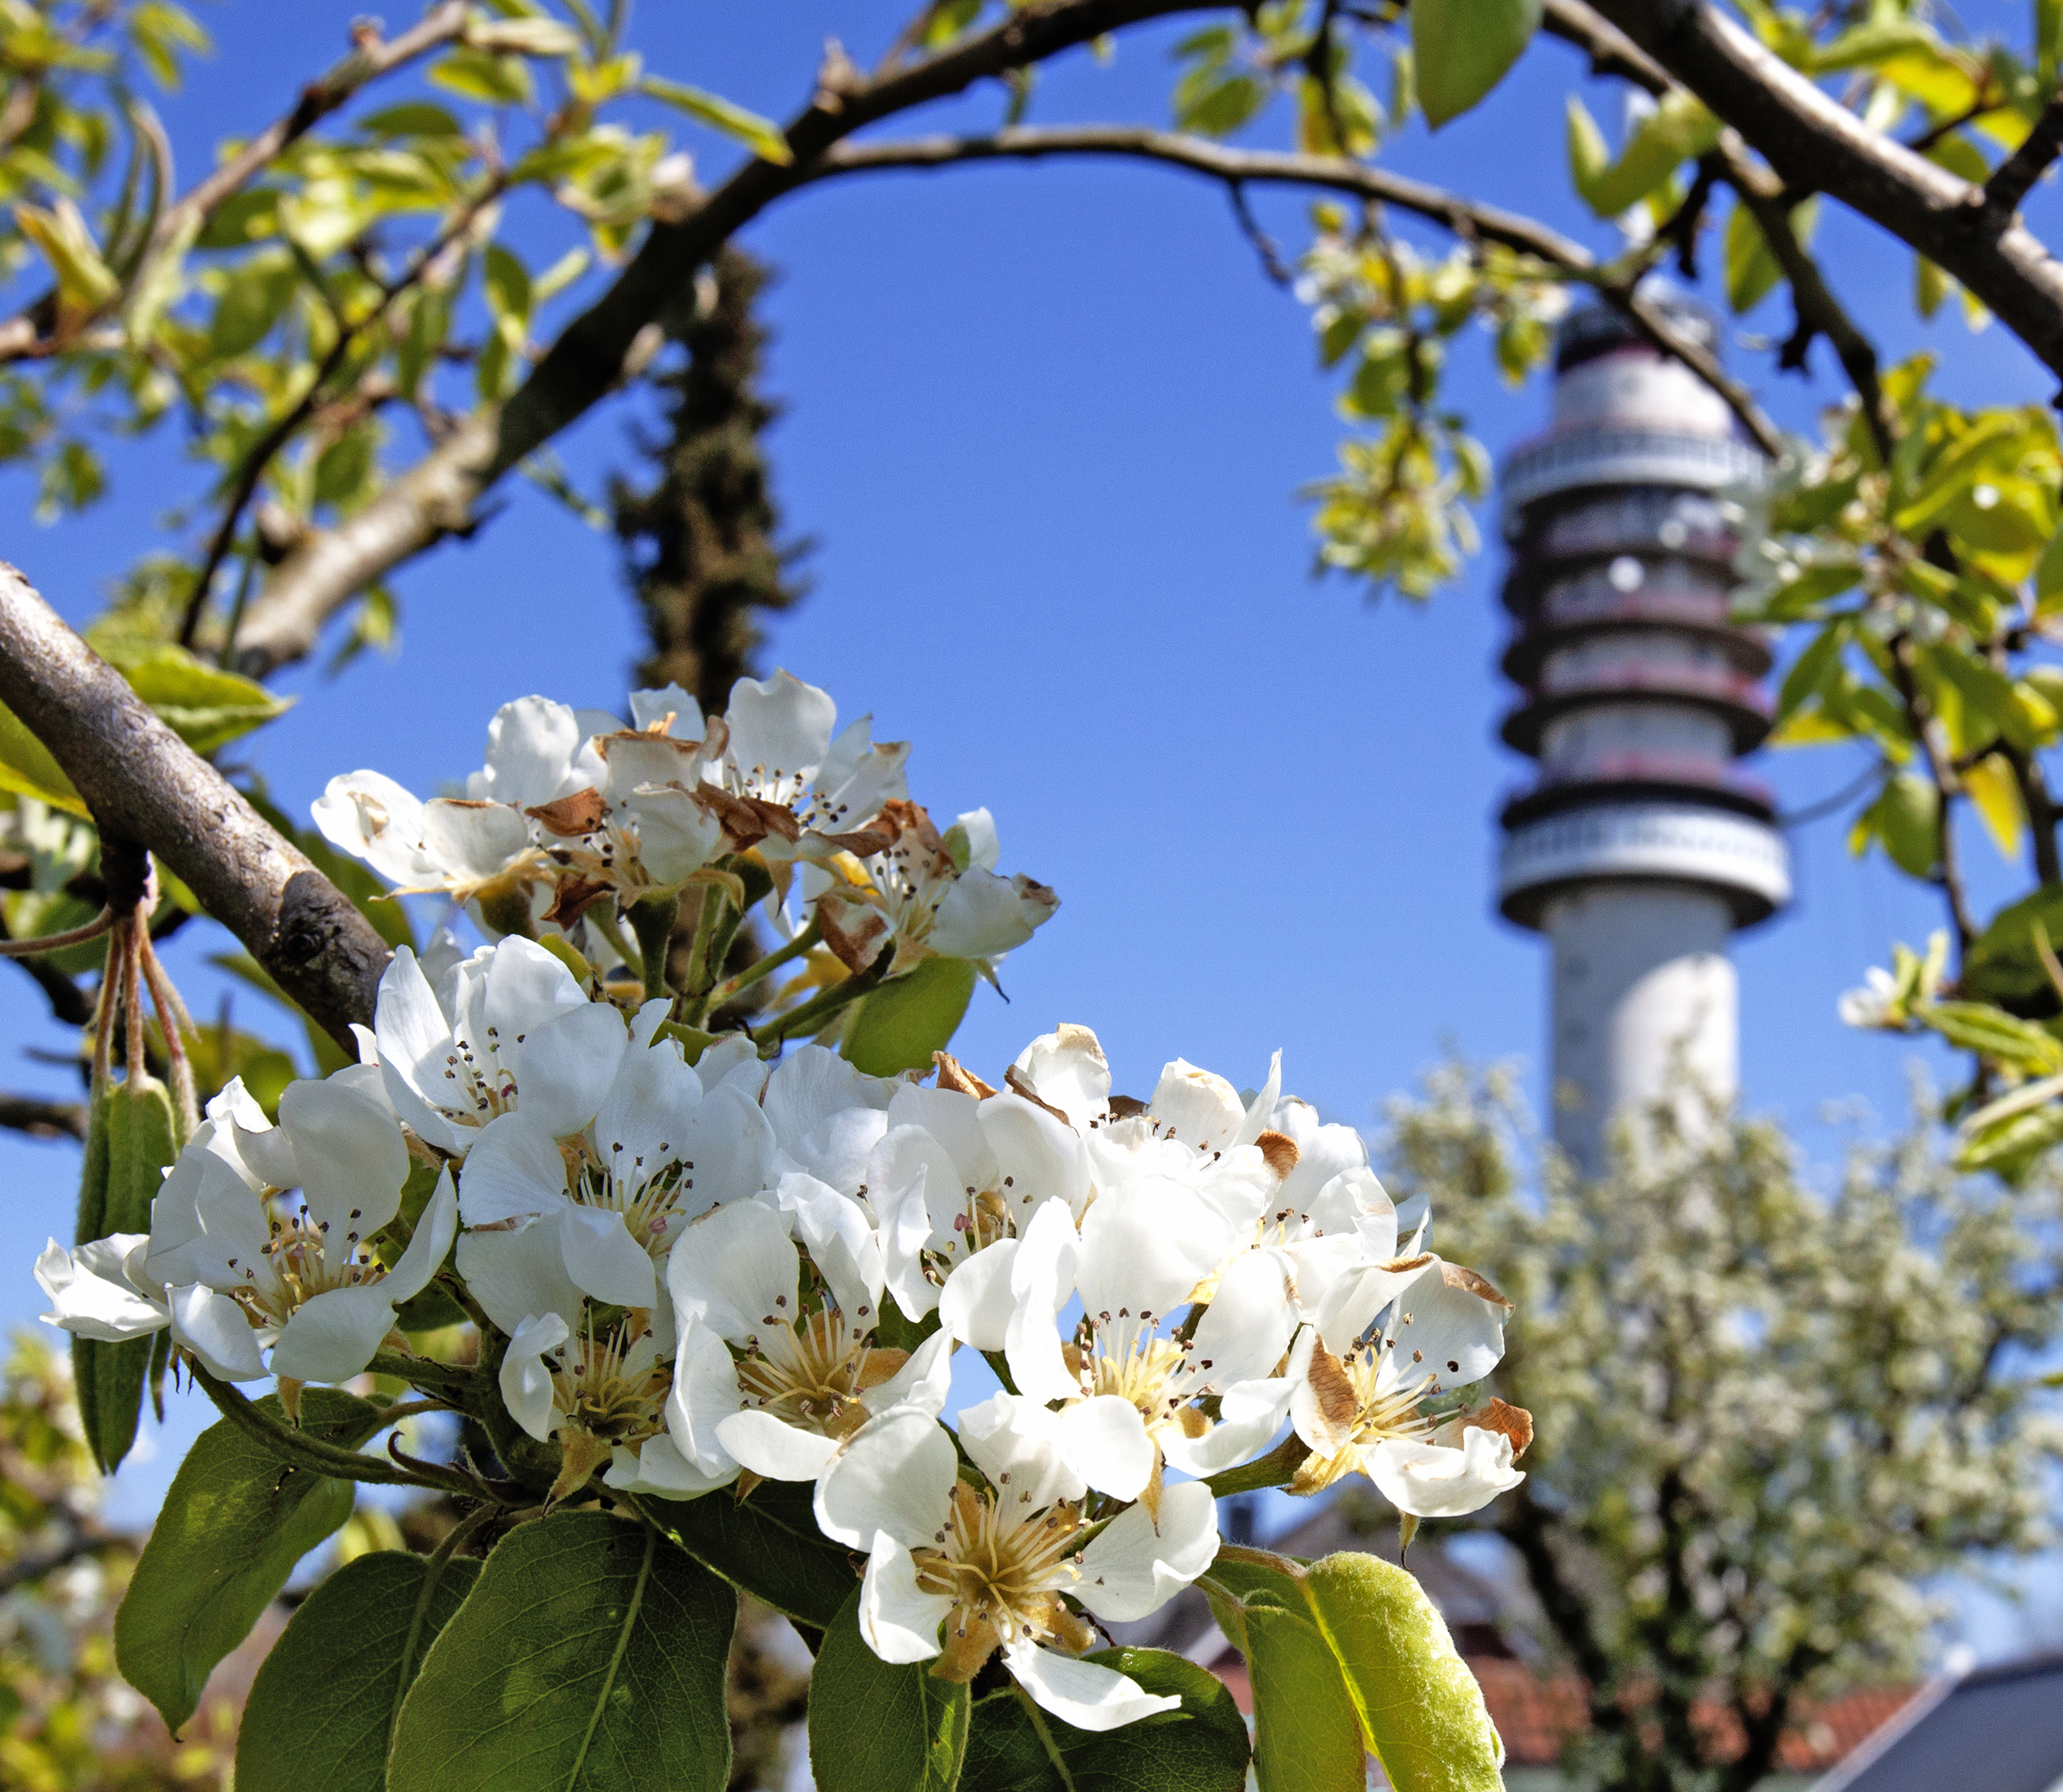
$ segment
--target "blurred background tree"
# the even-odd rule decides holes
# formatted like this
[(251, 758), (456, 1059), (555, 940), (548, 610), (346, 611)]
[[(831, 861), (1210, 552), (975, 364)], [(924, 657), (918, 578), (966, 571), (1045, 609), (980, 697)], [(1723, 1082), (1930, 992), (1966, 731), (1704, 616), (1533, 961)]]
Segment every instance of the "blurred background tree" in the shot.
[(1832, 1689), (1906, 1679), (1926, 1663), (1944, 1573), (2011, 1563), (2053, 1541), (2054, 1470), (2063, 1460), (2063, 1424), (2034, 1365), (2063, 1321), (2063, 1178), (2047, 1165), (2014, 1187), (1956, 1173), (1928, 1112), (1890, 1146), (1856, 1148), (1831, 1193), (1806, 1186), (1790, 1145), (1769, 1126), (1719, 1120), (1694, 1141), (1667, 1138), (1671, 1109), (1658, 1108), (1651, 1150), (1621, 1149), (1611, 1175), (1585, 1182), (1551, 1158), (1529, 1175), (1528, 1131), (1508, 1075), (1449, 1065), (1430, 1078), (1422, 1099), (1392, 1103), (1386, 1179), (1397, 1199), (1430, 1195), (1439, 1216), (1438, 1249), (1478, 1266), (1518, 1307), (1494, 1391), (1537, 1415), (1526, 1484), (1482, 1516), (1514, 1554), (1544, 1618), (1550, 1657), (1581, 1677), (1590, 1730), (1571, 1750), (1570, 1772), (1607, 1792), (1744, 1792), (1771, 1772), (1786, 1726)]

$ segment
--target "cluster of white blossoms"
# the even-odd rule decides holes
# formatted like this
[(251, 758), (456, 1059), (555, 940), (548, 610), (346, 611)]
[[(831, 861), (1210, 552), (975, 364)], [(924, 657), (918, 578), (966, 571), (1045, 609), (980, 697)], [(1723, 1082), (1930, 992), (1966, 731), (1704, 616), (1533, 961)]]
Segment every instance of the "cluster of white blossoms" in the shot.
[[(814, 909), (825, 941), (851, 968), (864, 968), (892, 941), (891, 973), (931, 955), (968, 959), (984, 966), (1026, 940), (1058, 906), (1052, 892), (1026, 876), (997, 874), (997, 836), (987, 809), (964, 813), (942, 833), (907, 791), (907, 743), (874, 743), (867, 717), (839, 731), (832, 697), (781, 670), (768, 681), (738, 680), (723, 716), (705, 719), (695, 699), (678, 685), (632, 693), (629, 720), (533, 696), (504, 705), (489, 725), (485, 765), (468, 777), (465, 797), (420, 799), (384, 775), (366, 770), (332, 778), (313, 815), (330, 842), (364, 860), (400, 892), (449, 894), (491, 933), (576, 929), (599, 902), (608, 910), (725, 877), (722, 862), (749, 851), (772, 880), (768, 917), (786, 926), (790, 897)], [(596, 956), (602, 942), (582, 938), (583, 949)]]
[[(861, 1629), (877, 1654), (965, 1681), (995, 1653), (1044, 1709), (1084, 1729), (1104, 1729), (1175, 1705), (1084, 1654), (1096, 1621), (1140, 1619), (1208, 1568), (1218, 1544), (1213, 1493), (1200, 1478), (1253, 1461), (1293, 1428), (1303, 1492), (1358, 1471), (1407, 1514), (1464, 1514), (1514, 1484), (1522, 1416), (1494, 1401), (1471, 1414), (1454, 1397), (1498, 1362), (1508, 1305), (1482, 1279), (1427, 1251), (1422, 1216), (1408, 1239), (1356, 1134), (1268, 1085), (1244, 1100), (1225, 1080), (1177, 1060), (1144, 1102), (1116, 1097), (1096, 1036), (1072, 1026), (1036, 1039), (993, 1087), (939, 1053), (932, 1079), (872, 1077), (814, 1044), (768, 1064), (744, 1034), (723, 1036), (690, 1061), (660, 999), (635, 1011), (590, 998), (553, 951), (515, 936), (464, 956), (448, 935), (420, 959), (404, 949), (385, 973), (358, 1066), (288, 1089), (271, 1125), (235, 1084), (215, 1099), (155, 1198), (150, 1234), (46, 1252), (38, 1267), (58, 1325), (91, 1338), (127, 1339), (163, 1328), (215, 1377), (341, 1381), (410, 1348), (396, 1309), (440, 1277), (493, 1330), (481, 1343), (513, 1426), (560, 1451), (556, 1499), (589, 1486), (679, 1500), (772, 1480), (811, 1483), (821, 1529), (865, 1557)], [(955, 1349), (984, 1351), (1006, 1389), (945, 1420)], [(402, 1212), (412, 1162), (435, 1185), (412, 1216)]]

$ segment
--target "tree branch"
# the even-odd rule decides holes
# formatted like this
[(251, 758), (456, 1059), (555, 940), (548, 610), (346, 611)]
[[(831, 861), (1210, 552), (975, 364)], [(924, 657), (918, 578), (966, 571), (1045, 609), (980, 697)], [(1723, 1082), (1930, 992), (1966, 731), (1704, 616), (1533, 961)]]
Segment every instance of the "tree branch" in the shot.
[(364, 586), (470, 523), (474, 503), (489, 486), (615, 389), (643, 331), (722, 244), (775, 200), (812, 179), (805, 170), (835, 143), (866, 126), (1147, 19), (1207, 8), (1206, 0), (1044, 0), (926, 58), (867, 79), (842, 57), (828, 60), (813, 101), (786, 130), (794, 160), (787, 167), (755, 159), (741, 167), (682, 219), (657, 222), (609, 291), (561, 334), (504, 405), (479, 409), (419, 464), (344, 524), (314, 535), (275, 568), (247, 610), (237, 665), (258, 676), (310, 653), (323, 626)]
[(1869, 126), (1704, 0), (1596, 0), (1595, 10), (1699, 99), (1760, 154), (1793, 193), (1826, 192), (1897, 236), (1956, 278), (2053, 370), (2063, 374), (2063, 268), (2029, 231), (1991, 212), (1984, 192)]
[(2001, 228), (2013, 219), (2026, 193), (2063, 151), (2063, 96), (2052, 97), (2028, 135), (2010, 156), (1993, 171), (1984, 189), (1984, 210)]
[(87, 1130), (84, 1104), (51, 1101), (30, 1096), (0, 1093), (0, 1126), (43, 1139), (68, 1138), (83, 1142)]
[(193, 890), (209, 913), (230, 928), (286, 993), (344, 1046), (354, 1052), (348, 1023), (371, 1023), (378, 980), (391, 954), (357, 909), (209, 765), (143, 705), (119, 674), (87, 647), (13, 567), (0, 562), (0, 699), (46, 745), (74, 785), (105, 835), (148, 847)]
[(815, 176), (877, 169), (942, 167), (972, 161), (1090, 155), (1144, 159), (1189, 170), (1221, 180), (1236, 191), (1248, 183), (1299, 185), (1339, 191), (1396, 207), (1476, 240), (1492, 242), (1545, 262), (1593, 286), (1606, 300), (1633, 320), (1655, 345), (1686, 364), (1724, 398), (1759, 445), (1773, 455), (1781, 451), (1780, 438), (1744, 386), (1728, 377), (1709, 350), (1676, 331), (1664, 314), (1612, 275), (1583, 247), (1534, 219), (1345, 157), (1231, 150), (1205, 139), (1137, 127), (1092, 126), (1004, 131), (986, 138), (931, 137), (898, 143), (842, 143), (826, 151), (810, 172)]

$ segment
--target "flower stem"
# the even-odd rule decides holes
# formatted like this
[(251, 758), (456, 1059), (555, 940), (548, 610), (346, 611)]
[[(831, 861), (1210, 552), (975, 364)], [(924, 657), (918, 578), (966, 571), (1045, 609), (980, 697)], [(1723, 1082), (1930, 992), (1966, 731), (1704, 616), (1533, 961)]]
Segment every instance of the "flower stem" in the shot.
[(895, 952), (894, 941), (889, 941), (870, 968), (848, 977), (788, 1013), (775, 1017), (753, 1035), (763, 1054), (794, 1033), (816, 1031), (842, 1007), (870, 993), (883, 981)]
[(787, 943), (762, 957), (744, 970), (712, 989), (695, 1006), (689, 1018), (693, 1023), (737, 998), (738, 995), (782, 966), (806, 954), (822, 940), (821, 929), (814, 917), (807, 926)]
[[(637, 942), (644, 989), (647, 999), (664, 998), (670, 995), (666, 977), (670, 945), (678, 911), (679, 898), (676, 892), (643, 896), (630, 906), (628, 916)], [(702, 930), (702, 921), (698, 920), (697, 938), (699, 942)], [(708, 898), (706, 895), (703, 905), (706, 911)]]

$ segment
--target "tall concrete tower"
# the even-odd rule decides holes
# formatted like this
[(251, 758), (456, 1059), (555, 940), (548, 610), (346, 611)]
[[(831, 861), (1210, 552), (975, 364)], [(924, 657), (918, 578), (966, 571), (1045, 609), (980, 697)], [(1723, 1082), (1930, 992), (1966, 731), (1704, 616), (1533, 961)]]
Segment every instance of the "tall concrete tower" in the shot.
[[(1502, 475), (1504, 530), (1513, 554), (1503, 598), (1517, 624), (1502, 667), (1524, 694), (1502, 726), (1506, 743), (1540, 762), (1538, 780), (1505, 804), (1498, 900), (1506, 916), (1550, 938), (1554, 1136), (1585, 1172), (1601, 1170), (1613, 1115), (1643, 1110), (1674, 1086), (1679, 1065), (1713, 1094), (1730, 1098), (1738, 1084), (1738, 984), (1727, 952), (1731, 932), (1766, 919), (1789, 898), (1788, 857), (1768, 792), (1733, 763), (1761, 743), (1770, 726), (1767, 642), (1728, 620), (1739, 525), (1721, 490), (1760, 480), (1765, 462), (1739, 435), (1726, 404), (1685, 368), (1655, 351), (1614, 312), (1588, 307), (1568, 316), (1558, 336), (1551, 426), (1510, 453)], [(1717, 348), (1711, 317), (1689, 303), (1667, 302), (1673, 322)]]

